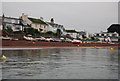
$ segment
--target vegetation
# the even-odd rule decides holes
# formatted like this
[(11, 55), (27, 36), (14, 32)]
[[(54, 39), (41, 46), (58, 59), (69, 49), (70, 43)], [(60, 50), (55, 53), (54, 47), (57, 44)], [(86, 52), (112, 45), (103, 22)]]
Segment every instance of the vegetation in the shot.
[(53, 34), (53, 32), (51, 31), (49, 31), (45, 33), (49, 34)]
[(24, 31), (26, 34), (30, 34), (34, 36), (40, 34), (40, 33), (37, 29), (31, 28), (25, 28)]
[(40, 24), (44, 24), (47, 25), (45, 22), (39, 19), (31, 18), (27, 18), (30, 19), (32, 22)]
[(73, 32), (73, 33), (77, 31), (73, 30), (64, 30), (67, 32)]
[(10, 34), (14, 33), (12, 32), (14, 31), (10, 28), (8, 28), (4, 30), (6, 31)]
[(46, 32), (46, 34), (55, 35), (57, 34), (51, 31), (47, 31), (49, 32)]

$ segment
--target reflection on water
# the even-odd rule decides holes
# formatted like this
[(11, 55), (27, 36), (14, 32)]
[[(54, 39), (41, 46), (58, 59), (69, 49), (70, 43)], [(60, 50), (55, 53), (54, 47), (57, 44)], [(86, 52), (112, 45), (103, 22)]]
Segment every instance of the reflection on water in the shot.
[(118, 48), (114, 48), (116, 49), (113, 51), (109, 50), (106, 46), (106, 48), (98, 48), (88, 47), (85, 47), (81, 48), (51, 48), (28, 50), (3, 50), (2, 54), (4, 54), (7, 58), (7, 59), (6, 63), (3, 63), (3, 67), (2, 69), (3, 73), (2, 74), (3, 79), (26, 79), (118, 79)]

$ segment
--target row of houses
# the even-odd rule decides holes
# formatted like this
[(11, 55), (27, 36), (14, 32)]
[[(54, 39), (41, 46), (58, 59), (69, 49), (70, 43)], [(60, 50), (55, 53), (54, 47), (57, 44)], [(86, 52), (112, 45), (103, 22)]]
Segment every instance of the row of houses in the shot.
[(46, 32), (51, 31), (55, 33), (57, 32), (57, 28), (58, 29), (62, 32), (66, 31), (64, 30), (66, 29), (62, 26), (64, 25), (57, 24), (55, 23), (53, 18), (52, 17), (51, 22), (45, 22), (41, 16), (39, 19), (30, 17), (29, 18), (27, 14), (26, 16), (23, 12), (22, 16), (20, 16), (20, 18), (6, 17), (3, 15), (2, 19), (3, 21), (3, 28), (12, 28), (13, 31), (24, 31), (24, 28), (28, 28), (32, 27), (32, 28), (36, 29), (41, 32)]
[(66, 30), (67, 34), (66, 35), (76, 39), (81, 39), (89, 37), (88, 32), (86, 31), (82, 31), (70, 30)]
[[(0, 17), (0, 22), (2, 22), (0, 25), (1, 30), (5, 29), (10, 28), (14, 31), (12, 32), (20, 31), (24, 31), (26, 27), (27, 28), (32, 28), (36, 29), (40, 32), (42, 33), (46, 33), (46, 32), (50, 31), (54, 33), (58, 33), (60, 36), (58, 37), (62, 36), (66, 36), (73, 39), (78, 39), (89, 38), (89, 35), (87, 31), (82, 31), (70, 30), (64, 29), (66, 28), (62, 25), (57, 23), (55, 23), (54, 18), (51, 18), (50, 22), (46, 22), (43, 18), (44, 17), (36, 18), (30, 17), (27, 15), (23, 13), (22, 14), (19, 18), (7, 17), (3, 15), (4, 16)], [(115, 38), (115, 39), (119, 37), (118, 33), (113, 33), (101, 32), (99, 33), (94, 33), (92, 36), (96, 38), (100, 38), (98, 39), (103, 40), (104, 38), (109, 36), (111, 38)]]
[(95, 33), (92, 35), (100, 40), (100, 41), (104, 40), (104, 39), (109, 37), (109, 38), (112, 40), (110, 41), (117, 42), (119, 38), (119, 34), (117, 32), (111, 33), (105, 32), (101, 32), (99, 33)]
[(44, 33), (49, 32), (47, 31), (52, 31), (54, 33), (58, 33), (62, 36), (68, 35), (72, 38), (78, 38), (78, 36), (81, 37), (79, 36), (83, 34), (80, 34), (84, 32), (85, 33), (84, 31), (78, 31), (80, 32), (73, 30), (66, 30), (64, 26), (60, 24), (56, 23), (55, 22), (53, 18), (51, 18), (50, 22), (48, 22), (44, 21), (43, 17), (37, 18), (30, 17), (27, 15), (23, 13), (22, 14), (19, 18), (7, 17), (3, 15), (4, 16), (0, 17), (0, 21), (1, 19), (3, 23), (3, 27), (1, 23), (1, 30), (4, 29), (10, 28), (14, 31), (12, 32), (20, 31), (24, 31), (26, 27), (27, 28), (33, 28), (38, 30), (39, 32)]

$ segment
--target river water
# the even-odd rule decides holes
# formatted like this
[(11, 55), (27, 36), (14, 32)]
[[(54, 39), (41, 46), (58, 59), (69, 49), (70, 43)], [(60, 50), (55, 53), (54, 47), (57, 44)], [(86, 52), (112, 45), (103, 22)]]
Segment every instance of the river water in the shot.
[(4, 63), (3, 64), (0, 60), (0, 63), (2, 63), (2, 78), (5, 79), (118, 79), (118, 48), (115, 48), (115, 50), (110, 50), (110, 47), (96, 47), (98, 48), (90, 47), (74, 47), (70, 48), (70, 47), (68, 48), (50, 48), (32, 49), (3, 49), (2, 52), (7, 58), (6, 62)]

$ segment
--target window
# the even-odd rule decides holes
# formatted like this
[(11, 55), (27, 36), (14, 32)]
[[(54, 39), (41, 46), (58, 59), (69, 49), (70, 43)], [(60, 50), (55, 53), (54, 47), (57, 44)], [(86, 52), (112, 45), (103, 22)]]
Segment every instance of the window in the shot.
[(43, 31), (43, 29), (39, 28), (40, 31)]
[(16, 30), (20, 30), (21, 28), (18, 26), (15, 27)]
[(101, 36), (101, 34), (98, 35)]
[(99, 34), (96, 34), (96, 36), (99, 36)]
[(37, 24), (34, 25), (37, 27)]
[(44, 29), (46, 27), (44, 24)]
[(101, 36), (104, 36), (104, 34), (101, 34)]
[(117, 37), (117, 35), (116, 34), (112, 34), (112, 37)]
[(6, 24), (6, 28), (12, 28), (12, 25), (10, 24)]
[(110, 38), (112, 35), (113, 34), (109, 34)]
[(12, 19), (11, 22), (11, 23), (15, 23), (16, 21)]
[(109, 34), (106, 35), (109, 36)]

